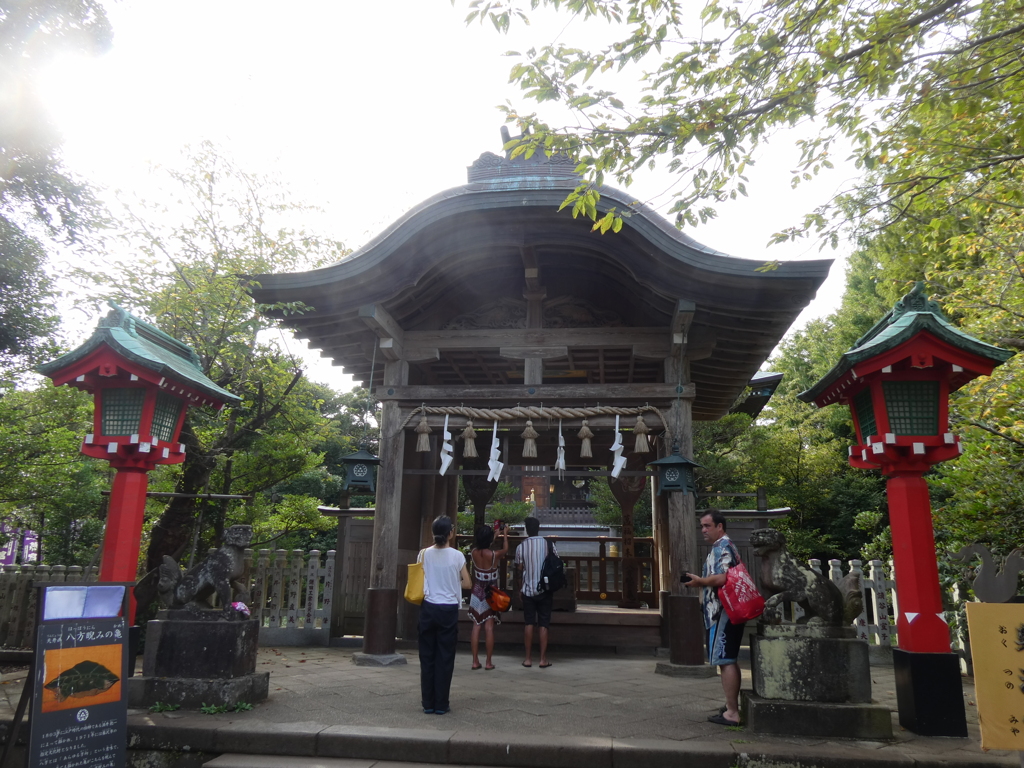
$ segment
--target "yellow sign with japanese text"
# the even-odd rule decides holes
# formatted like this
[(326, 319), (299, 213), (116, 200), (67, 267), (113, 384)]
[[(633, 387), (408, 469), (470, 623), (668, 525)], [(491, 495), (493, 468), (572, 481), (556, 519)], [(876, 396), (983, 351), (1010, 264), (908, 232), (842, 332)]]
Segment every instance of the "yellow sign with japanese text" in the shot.
[(966, 606), (974, 670), (975, 689), (983, 749), (1024, 750), (1024, 603), (985, 603), (971, 602)]

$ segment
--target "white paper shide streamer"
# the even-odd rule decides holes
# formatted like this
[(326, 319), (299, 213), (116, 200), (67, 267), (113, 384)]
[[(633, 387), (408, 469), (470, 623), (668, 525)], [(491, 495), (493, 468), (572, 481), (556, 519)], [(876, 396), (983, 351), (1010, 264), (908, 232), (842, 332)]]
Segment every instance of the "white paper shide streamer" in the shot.
[(498, 422), (496, 419), (493, 424), (492, 435), (492, 441), (490, 451), (490, 457), (488, 463), (489, 470), (488, 481), (497, 482), (499, 478), (504, 465), (500, 460), (500, 450), (499, 439), (497, 433)]
[(445, 414), (445, 418), (442, 436), (443, 440), (440, 452), (441, 465), (439, 471), (439, 475), (444, 475), (453, 461), (453, 455), (452, 436), (449, 430), (449, 416)]
[(612, 468), (610, 473), (612, 477), (617, 479), (625, 466), (627, 460), (623, 455), (623, 445), (620, 431), (620, 416), (616, 414), (615, 429), (615, 438), (611, 449), (614, 455)]
[(562, 423), (560, 419), (559, 424), (558, 443), (555, 467), (558, 473), (558, 479), (560, 480), (564, 479), (564, 472), (566, 468), (565, 457), (565, 442), (562, 430)]

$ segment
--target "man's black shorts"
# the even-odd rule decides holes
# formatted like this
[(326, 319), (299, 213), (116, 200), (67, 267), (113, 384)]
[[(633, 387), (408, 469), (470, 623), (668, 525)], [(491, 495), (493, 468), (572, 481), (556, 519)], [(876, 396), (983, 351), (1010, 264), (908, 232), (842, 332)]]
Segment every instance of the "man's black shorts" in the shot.
[(549, 592), (544, 592), (532, 597), (523, 595), (522, 599), (524, 612), (524, 621), (525, 625), (534, 625), (546, 628), (550, 626), (550, 622), (553, 602), (553, 593)]

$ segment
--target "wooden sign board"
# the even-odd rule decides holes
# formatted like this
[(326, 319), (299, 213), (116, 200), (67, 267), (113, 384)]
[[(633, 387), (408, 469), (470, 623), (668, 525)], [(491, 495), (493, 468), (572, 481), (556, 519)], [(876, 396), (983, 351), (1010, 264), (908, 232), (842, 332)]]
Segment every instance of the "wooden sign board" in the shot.
[(975, 690), (981, 733), (982, 749), (1024, 750), (1024, 603), (985, 603), (971, 602), (966, 606), (974, 669)]

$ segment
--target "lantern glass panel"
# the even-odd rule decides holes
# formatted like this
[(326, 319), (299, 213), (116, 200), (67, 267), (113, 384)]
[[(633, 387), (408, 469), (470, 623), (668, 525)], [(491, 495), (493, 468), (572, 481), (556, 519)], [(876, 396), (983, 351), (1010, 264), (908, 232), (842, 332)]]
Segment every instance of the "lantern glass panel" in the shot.
[(938, 435), (939, 393), (939, 383), (935, 381), (898, 381), (882, 383), (891, 432), (898, 435)]
[(853, 403), (861, 433), (861, 440), (864, 441), (870, 436), (877, 434), (877, 427), (870, 390), (866, 388), (853, 398)]
[(159, 392), (156, 399), (152, 427), (153, 436), (160, 440), (167, 442), (171, 441), (184, 403), (179, 398), (164, 392)]
[(119, 436), (130, 435), (138, 432), (141, 419), (146, 390), (142, 388), (115, 388), (102, 390), (102, 434), (106, 436)]

